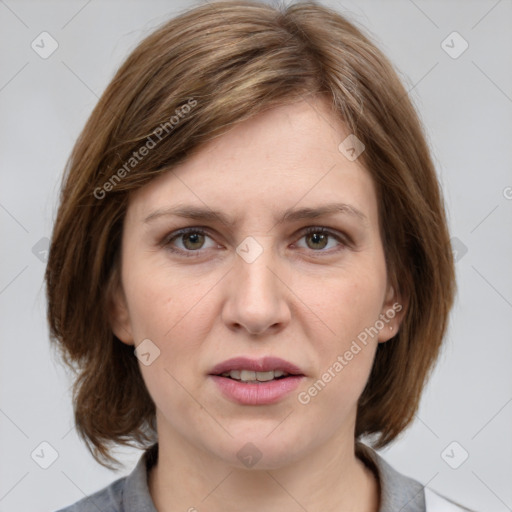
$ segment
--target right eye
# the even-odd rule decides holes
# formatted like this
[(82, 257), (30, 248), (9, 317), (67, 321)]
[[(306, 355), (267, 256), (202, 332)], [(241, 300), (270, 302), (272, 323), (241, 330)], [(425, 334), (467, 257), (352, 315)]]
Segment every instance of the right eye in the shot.
[[(204, 249), (203, 244), (204, 246), (205, 237), (210, 238), (206, 231), (200, 228), (194, 227), (189, 228), (185, 228), (172, 233), (166, 236), (162, 244), (165, 248), (169, 249), (171, 252), (180, 254), (189, 257), (195, 257), (202, 254), (201, 249)], [(181, 240), (182, 247), (177, 248), (173, 243), (177, 240)], [(215, 244), (209, 247), (215, 247)]]

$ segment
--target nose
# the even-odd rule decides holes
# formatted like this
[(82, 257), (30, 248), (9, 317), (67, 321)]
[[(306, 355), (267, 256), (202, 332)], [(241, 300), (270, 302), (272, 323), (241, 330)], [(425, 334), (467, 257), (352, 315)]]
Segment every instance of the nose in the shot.
[(222, 312), (223, 320), (230, 329), (238, 330), (243, 329), (252, 335), (263, 335), (271, 332), (274, 334), (288, 325), (291, 315), (288, 300), (292, 295), (286, 284), (286, 279), (284, 266), (279, 264), (279, 258), (272, 250), (270, 237), (256, 237), (262, 251), (253, 262), (238, 255), (235, 259), (234, 267), (229, 274), (230, 283), (230, 292)]

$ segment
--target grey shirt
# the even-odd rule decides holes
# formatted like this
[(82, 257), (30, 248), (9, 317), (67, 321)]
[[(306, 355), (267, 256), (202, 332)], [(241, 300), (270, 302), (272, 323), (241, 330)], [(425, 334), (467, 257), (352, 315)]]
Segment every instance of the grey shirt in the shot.
[[(108, 486), (66, 508), (62, 509), (56, 512), (157, 512), (149, 492), (147, 477), (149, 469), (155, 464), (158, 454), (158, 443), (155, 443), (142, 454), (136, 466), (130, 474), (115, 481)], [(425, 497), (424, 486), (417, 481), (405, 476), (397, 471), (391, 466), (375, 451), (362, 443), (356, 443), (356, 453), (375, 473), (379, 480), (381, 497), (379, 512), (426, 512)]]

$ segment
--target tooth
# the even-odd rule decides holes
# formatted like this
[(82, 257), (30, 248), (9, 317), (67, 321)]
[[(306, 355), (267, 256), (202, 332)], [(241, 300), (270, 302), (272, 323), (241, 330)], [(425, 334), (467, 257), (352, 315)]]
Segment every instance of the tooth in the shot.
[(252, 381), (256, 380), (256, 372), (254, 371), (242, 370), (240, 373), (240, 379), (243, 381)]
[(248, 370), (231, 370), (222, 374), (222, 376), (231, 378), (235, 380), (239, 380), (245, 382), (265, 382), (270, 381), (277, 378), (290, 375), (286, 372), (281, 370), (277, 370), (264, 372), (260, 372)]
[(267, 372), (256, 372), (256, 379), (259, 381), (269, 381), (274, 379), (274, 371), (269, 371)]

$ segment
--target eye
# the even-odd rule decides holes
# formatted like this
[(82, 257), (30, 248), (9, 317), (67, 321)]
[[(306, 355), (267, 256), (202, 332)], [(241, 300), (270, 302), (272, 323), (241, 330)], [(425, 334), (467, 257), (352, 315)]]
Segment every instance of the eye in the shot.
[[(200, 256), (200, 249), (205, 249), (204, 244), (206, 238), (210, 238), (202, 228), (192, 228), (185, 228), (171, 234), (163, 240), (162, 244), (172, 252), (183, 254), (188, 257)], [(181, 241), (181, 247), (177, 247), (172, 243), (176, 240)], [(213, 243), (210, 247), (216, 247)]]
[(328, 245), (330, 241), (337, 241), (337, 245), (345, 246), (340, 236), (334, 233), (323, 227), (309, 227), (300, 239), (305, 238), (307, 247), (315, 252), (331, 252), (329, 251), (323, 251)]
[[(212, 239), (203, 228), (197, 227), (188, 227), (172, 233), (162, 240), (161, 245), (170, 251), (186, 257), (197, 257), (202, 255), (204, 250), (211, 248), (215, 248), (216, 244), (212, 241), (211, 246), (205, 246), (205, 239)], [(299, 240), (306, 238), (306, 248), (317, 253), (331, 253), (341, 249), (347, 245), (341, 236), (323, 227), (312, 227), (306, 228)], [(339, 248), (332, 251), (323, 250), (328, 246), (331, 241), (336, 241)], [(297, 243), (296, 246), (300, 247)]]

